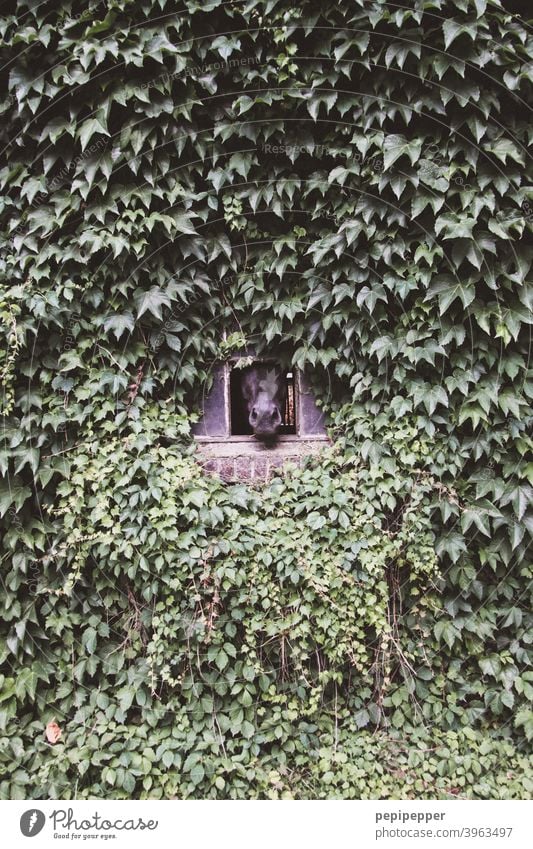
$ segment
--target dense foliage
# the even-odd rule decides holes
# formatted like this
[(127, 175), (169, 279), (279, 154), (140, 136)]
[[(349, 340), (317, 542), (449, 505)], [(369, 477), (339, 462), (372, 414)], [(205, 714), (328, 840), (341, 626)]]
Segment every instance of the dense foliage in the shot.
[[(1, 798), (174, 797), (425, 797), (523, 798), (531, 791), (527, 744), (533, 737), (530, 598), (531, 486), (530, 334), (533, 190), (529, 155), (532, 37), (517, 4), (488, 0), (417, 0), (413, 3), (263, 0), (30, 2), (7, 2), (0, 20), (5, 98), (2, 104), (0, 318), (7, 343), (0, 356), (2, 423), (0, 504), (4, 541), (1, 565), (5, 623), (0, 645)], [(262, 486), (225, 485), (204, 475), (194, 460), (189, 429), (215, 362), (251, 342), (307, 368), (329, 417), (334, 444), (323, 456)], [(54, 745), (44, 737), (45, 725), (54, 718), (63, 735)]]

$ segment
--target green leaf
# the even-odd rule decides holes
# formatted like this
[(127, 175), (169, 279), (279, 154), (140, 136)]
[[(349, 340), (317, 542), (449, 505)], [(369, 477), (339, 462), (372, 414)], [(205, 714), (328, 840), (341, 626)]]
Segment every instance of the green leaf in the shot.
[(362, 728), (369, 724), (370, 718), (368, 711), (364, 709), (361, 709), (354, 714), (354, 720), (357, 728)]
[(98, 34), (107, 30), (111, 27), (115, 20), (117, 15), (116, 11), (110, 11), (103, 20), (97, 22), (87, 29), (85, 33), (85, 38)]
[(318, 530), (327, 524), (327, 520), (325, 516), (313, 510), (308, 516), (306, 520), (306, 524), (314, 530)]
[(384, 170), (386, 170), (402, 156), (407, 155), (410, 160), (412, 166), (419, 160), (422, 147), (422, 139), (415, 139), (409, 142), (404, 136), (398, 135), (391, 135), (384, 138), (383, 155)]
[(245, 739), (250, 739), (254, 736), (255, 730), (254, 726), (249, 721), (245, 720), (242, 724), (241, 728), (241, 732)]
[(88, 654), (93, 654), (95, 650), (97, 641), (97, 633), (95, 629), (91, 627), (87, 627), (84, 631), (82, 635), (82, 644)]
[(434, 386), (424, 394), (424, 404), (429, 415), (432, 416), (438, 404), (448, 407), (448, 398), (447, 394), (443, 388), (439, 386)]
[(485, 145), (485, 152), (490, 153), (506, 165), (508, 157), (513, 162), (517, 162), (522, 165), (524, 164), (524, 153), (516, 144), (512, 139), (503, 137)]
[(223, 671), (229, 663), (229, 657), (223, 649), (220, 649), (216, 655), (215, 662), (220, 671)]
[(16, 477), (7, 484), (0, 484), (0, 517), (3, 517), (11, 507), (16, 514), (19, 511), (27, 499), (31, 497), (32, 493), (30, 488), (26, 486), (22, 486), (18, 483)]
[(486, 658), (479, 658), (479, 665), (482, 671), (485, 675), (489, 675), (493, 677), (499, 676), (501, 669), (501, 662), (497, 655), (493, 655)]
[(489, 516), (474, 507), (471, 509), (465, 509), (461, 515), (461, 528), (464, 534), (473, 524), (485, 535), (491, 537), (491, 529)]
[(463, 34), (467, 34), (473, 42), (475, 41), (478, 31), (476, 26), (463, 24), (452, 18), (444, 21), (442, 28), (444, 33), (444, 39), (445, 49), (447, 50), (456, 39)]
[(459, 299), (465, 309), (471, 304), (475, 297), (475, 288), (473, 283), (465, 283), (455, 279), (450, 275), (441, 275), (429, 288), (426, 296), (424, 300), (428, 301), (435, 297), (439, 300), (440, 315), (444, 314), (455, 300)]
[(442, 234), (442, 239), (458, 239), (462, 238), (469, 239), (473, 238), (472, 230), (476, 223), (476, 219), (472, 217), (458, 215), (451, 213), (444, 213), (437, 218), (435, 224), (435, 231), (436, 235)]
[(229, 37), (222, 35), (223, 36), (218, 36), (211, 41), (211, 49), (216, 50), (225, 61), (231, 56), (233, 52), (241, 50), (241, 42), (239, 38), (233, 37)]
[(459, 631), (453, 623), (447, 620), (441, 620), (434, 626), (434, 631), (436, 638), (440, 641), (444, 640), (451, 649), (455, 642), (459, 637)]
[(124, 313), (115, 313), (108, 316), (104, 321), (103, 327), (106, 332), (112, 331), (118, 340), (125, 331), (129, 333), (133, 332), (135, 325), (135, 320), (131, 312)]
[(145, 312), (149, 312), (158, 319), (162, 321), (162, 306), (170, 306), (171, 302), (169, 295), (157, 286), (152, 286), (148, 292), (139, 292), (135, 297), (137, 309), (137, 318), (140, 318)]
[(15, 681), (15, 692), (18, 699), (22, 699), (27, 695), (34, 699), (39, 681), (36, 671), (30, 667), (21, 669)]
[(78, 134), (81, 144), (82, 151), (85, 150), (89, 142), (94, 134), (101, 134), (110, 136), (110, 134), (105, 126), (96, 118), (90, 118), (80, 125), (80, 128)]
[(163, 765), (169, 768), (174, 765), (174, 755), (172, 751), (167, 750), (163, 753), (162, 758)]

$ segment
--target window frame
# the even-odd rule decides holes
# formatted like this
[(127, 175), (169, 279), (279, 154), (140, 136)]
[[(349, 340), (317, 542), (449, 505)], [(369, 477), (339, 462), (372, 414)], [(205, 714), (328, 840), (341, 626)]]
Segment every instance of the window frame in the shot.
[[(259, 440), (252, 434), (231, 434), (231, 370), (235, 367), (235, 363), (242, 360), (251, 364), (250, 360), (255, 363), (268, 362), (277, 362), (273, 357), (258, 357), (243, 355), (234, 355), (228, 360), (218, 363), (215, 367), (216, 373), (213, 380), (222, 380), (222, 389), (220, 401), (212, 403), (212, 410), (216, 408), (216, 404), (222, 402), (224, 418), (223, 433), (208, 433), (204, 418), (211, 394), (210, 392), (204, 402), (201, 418), (197, 425), (193, 426), (193, 434), (196, 441), (202, 443), (248, 444), (251, 448), (264, 449)], [(293, 366), (291, 370), (293, 375), (295, 414), (295, 434), (279, 434), (274, 446), (266, 450), (274, 453), (276, 448), (288, 443), (302, 443), (329, 442), (324, 423), (320, 429), (309, 431), (305, 429), (302, 399), (302, 394), (310, 391), (300, 368)]]

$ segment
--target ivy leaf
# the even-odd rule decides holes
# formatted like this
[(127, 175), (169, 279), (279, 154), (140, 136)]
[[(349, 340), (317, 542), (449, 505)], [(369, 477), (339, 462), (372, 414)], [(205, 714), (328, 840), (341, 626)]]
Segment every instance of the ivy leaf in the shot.
[(95, 629), (91, 627), (85, 629), (82, 635), (82, 644), (87, 652), (90, 654), (94, 653), (96, 647), (97, 637), (97, 633)]
[(116, 11), (110, 11), (102, 21), (98, 21), (85, 31), (85, 38), (89, 37), (93, 35), (98, 34), (107, 30), (111, 27), (115, 20), (117, 15)]
[(39, 681), (36, 670), (32, 667), (26, 667), (21, 669), (16, 679), (15, 686), (15, 691), (18, 698), (23, 699), (27, 696), (29, 696), (34, 699)]
[(216, 655), (215, 662), (219, 670), (222, 671), (225, 669), (229, 662), (229, 657), (223, 649), (220, 649)]
[(383, 156), (384, 170), (386, 170), (403, 155), (408, 155), (412, 166), (419, 160), (422, 147), (422, 139), (415, 139), (409, 142), (404, 136), (398, 135), (390, 135), (384, 139)]
[(8, 484), (0, 484), (0, 518), (4, 516), (11, 507), (18, 512), (27, 499), (31, 497), (31, 489), (18, 483), (16, 477)]
[(114, 334), (118, 340), (125, 331), (129, 333), (133, 332), (135, 325), (135, 320), (131, 312), (124, 313), (115, 313), (109, 316), (104, 320), (103, 327), (106, 332), (113, 331)]
[(459, 637), (460, 633), (456, 626), (450, 620), (442, 620), (437, 622), (434, 628), (435, 636), (440, 643), (443, 639), (451, 649)]
[(428, 301), (436, 296), (438, 298), (440, 310), (440, 315), (444, 314), (455, 300), (459, 299), (465, 309), (471, 304), (475, 297), (475, 288), (473, 283), (463, 283), (451, 277), (451, 275), (441, 275), (430, 287), (424, 300)]
[(90, 118), (81, 125), (78, 134), (81, 144), (82, 151), (84, 151), (88, 144), (94, 134), (101, 134), (110, 136), (109, 132), (97, 118)]
[(449, 531), (438, 539), (436, 546), (437, 555), (441, 556), (445, 553), (449, 555), (453, 563), (457, 562), (461, 554), (467, 551), (466, 543), (463, 535), (455, 531)]
[(245, 739), (251, 739), (255, 733), (255, 729), (253, 725), (249, 721), (245, 720), (241, 726), (241, 732)]
[(241, 42), (239, 38), (233, 37), (222, 36), (217, 37), (211, 41), (211, 48), (219, 53), (225, 61), (226, 61), (233, 52), (241, 50)]
[(501, 661), (497, 655), (493, 655), (485, 658), (479, 658), (479, 665), (482, 672), (486, 675), (490, 676), (495, 677), (499, 675), (501, 671)]
[(495, 141), (485, 145), (485, 151), (493, 155), (506, 165), (508, 156), (512, 162), (517, 162), (523, 165), (524, 163), (524, 155), (513, 140), (509, 138), (503, 137)]
[(28, 448), (22, 455), (15, 469), (15, 474), (17, 474), (27, 465), (29, 465), (33, 473), (35, 474), (39, 466), (40, 452), (37, 448)]
[(527, 739), (529, 743), (533, 738), (533, 710), (527, 709), (522, 709), (515, 714), (514, 721), (515, 727), (523, 727)]
[(306, 521), (309, 526), (314, 530), (318, 530), (324, 526), (328, 522), (325, 516), (313, 510), (308, 516)]
[(502, 498), (501, 501), (502, 506), (511, 503), (516, 517), (519, 522), (523, 520), (527, 509), (533, 502), (533, 487), (527, 484), (521, 484), (513, 488), (509, 488)]
[(175, 227), (178, 233), (197, 235), (197, 231), (191, 221), (192, 214), (180, 213), (173, 213), (169, 216), (173, 219)]
[(461, 515), (461, 528), (464, 534), (473, 524), (485, 535), (491, 537), (491, 529), (489, 516), (481, 509), (474, 507), (470, 509), (465, 509)]
[(357, 728), (362, 728), (369, 724), (370, 720), (370, 716), (367, 710), (361, 709), (354, 714), (354, 720)]
[(447, 50), (456, 39), (462, 34), (466, 34), (474, 41), (477, 35), (477, 27), (473, 25), (468, 25), (460, 23), (452, 18), (445, 21), (442, 28), (444, 33), (444, 37), (445, 49)]
[(371, 314), (373, 312), (378, 301), (381, 300), (387, 304), (387, 296), (384, 288), (380, 283), (371, 289), (365, 286), (359, 292), (356, 299), (357, 306), (365, 305)]
[(472, 238), (472, 230), (476, 222), (476, 218), (446, 213), (437, 218), (435, 225), (435, 232), (438, 236), (442, 232), (442, 239), (447, 239)]
[(399, 395), (393, 398), (391, 402), (391, 408), (394, 412), (396, 418), (401, 418), (407, 413), (412, 411), (413, 407), (413, 400), (410, 398), (405, 398)]
[(174, 762), (174, 755), (172, 751), (167, 750), (163, 754), (161, 759), (165, 767), (169, 768), (173, 766)]
[(156, 286), (152, 286), (148, 292), (140, 292), (136, 294), (135, 299), (137, 307), (137, 318), (140, 318), (145, 312), (149, 312), (158, 319), (162, 321), (162, 310), (163, 306), (170, 306), (171, 302), (169, 295), (160, 288)]
[(191, 782), (195, 785), (199, 785), (203, 781), (205, 774), (205, 769), (201, 763), (196, 763), (191, 769), (189, 775)]

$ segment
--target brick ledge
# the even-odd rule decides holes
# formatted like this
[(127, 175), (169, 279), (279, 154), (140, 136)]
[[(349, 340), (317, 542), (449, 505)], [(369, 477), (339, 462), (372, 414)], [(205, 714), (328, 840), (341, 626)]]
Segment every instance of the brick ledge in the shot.
[(275, 446), (269, 448), (252, 437), (210, 438), (196, 437), (197, 449), (197, 460), (206, 472), (217, 476), (226, 481), (268, 481), (274, 472), (279, 472), (286, 462), (301, 463), (305, 457), (318, 454), (331, 443), (328, 437), (320, 435), (316, 437), (300, 437), (290, 436), (280, 437)]

